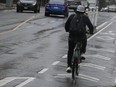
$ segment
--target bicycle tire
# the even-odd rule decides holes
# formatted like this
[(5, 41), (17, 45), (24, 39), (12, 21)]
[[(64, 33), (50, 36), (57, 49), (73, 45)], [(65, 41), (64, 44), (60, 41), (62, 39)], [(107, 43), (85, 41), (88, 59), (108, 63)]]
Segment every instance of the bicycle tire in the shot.
[(72, 79), (75, 80), (76, 72), (77, 68), (76, 70), (77, 67), (76, 64), (76, 58), (75, 58), (72, 64)]
[(76, 64), (76, 74), (78, 77), (79, 73), (79, 69), (80, 57), (80, 51), (78, 49), (77, 53), (77, 57)]
[(80, 56), (80, 50), (76, 50), (73, 55), (72, 68), (72, 79), (75, 80), (75, 76), (77, 75), (78, 77), (79, 73), (79, 68)]

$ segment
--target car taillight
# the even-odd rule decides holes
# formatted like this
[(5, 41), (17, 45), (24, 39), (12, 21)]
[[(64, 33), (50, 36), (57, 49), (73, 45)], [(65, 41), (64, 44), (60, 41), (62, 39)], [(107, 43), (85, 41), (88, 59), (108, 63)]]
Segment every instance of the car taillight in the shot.
[(46, 8), (48, 9), (49, 8), (49, 4), (46, 4)]

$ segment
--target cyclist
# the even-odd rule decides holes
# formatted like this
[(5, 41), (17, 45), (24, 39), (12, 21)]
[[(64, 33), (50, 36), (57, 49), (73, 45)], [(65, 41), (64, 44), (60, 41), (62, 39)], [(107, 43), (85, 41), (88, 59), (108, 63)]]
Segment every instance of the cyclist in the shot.
[[(88, 16), (86, 15), (85, 14), (85, 9), (83, 5), (78, 5), (76, 11), (75, 9), (75, 14), (70, 15), (70, 16), (67, 20), (65, 24), (65, 31), (68, 32), (69, 32), (68, 43), (68, 47), (67, 62), (67, 66), (68, 64), (66, 71), (66, 72), (71, 73), (72, 68), (71, 70), (72, 62), (71, 64), (72, 59), (73, 51), (76, 44), (74, 41), (75, 37), (76, 39), (80, 39), (81, 37), (82, 41), (81, 55), (85, 53), (86, 51), (87, 39), (86, 32), (85, 33), (83, 36), (77, 36), (77, 34), (70, 32), (69, 31), (71, 26), (70, 26), (72, 18), (75, 16), (73, 15), (82, 16), (83, 18), (84, 26), (83, 26), (85, 30), (86, 31), (86, 24), (88, 26), (90, 34), (93, 34), (94, 28)], [(81, 59), (85, 59), (85, 58), (81, 56)]]

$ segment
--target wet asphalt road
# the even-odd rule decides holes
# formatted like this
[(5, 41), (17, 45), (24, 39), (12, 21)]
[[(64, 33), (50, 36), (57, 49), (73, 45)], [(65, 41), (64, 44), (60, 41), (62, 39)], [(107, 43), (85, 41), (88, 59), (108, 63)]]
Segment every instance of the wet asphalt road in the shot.
[[(86, 60), (81, 64), (79, 77), (77, 79), (77, 84), (72, 86), (71, 81), (71, 75), (66, 73), (65, 71), (66, 67), (66, 63), (67, 43), (67, 39), (68, 33), (65, 33), (64, 27), (63, 27), (66, 20), (62, 17), (56, 16), (48, 17), (44, 17), (44, 11), (39, 14), (35, 14), (30, 12), (18, 13), (16, 13), (14, 9), (10, 11), (5, 11), (1, 12), (0, 17), (0, 19), (5, 21), (0, 21), (0, 27), (1, 31), (0, 36), (0, 78), (1, 78), (0, 82), (0, 86), (5, 87), (78, 87), (103, 87), (107, 86), (112, 85), (116, 82), (116, 76), (115, 65), (116, 67), (115, 58), (115, 49), (116, 44), (115, 40), (116, 36), (115, 23), (115, 13), (99, 13), (98, 21), (98, 25), (100, 25), (105, 22), (107, 23), (105, 25), (98, 28), (99, 30), (104, 29), (104, 30), (97, 33), (93, 37), (88, 40), (87, 53), (85, 54)], [(32, 18), (28, 20), (29, 17), (33, 17)], [(10, 27), (6, 26), (10, 24)], [(27, 20), (28, 21), (24, 22), (23, 21)], [(9, 16), (7, 15), (9, 12)], [(23, 24), (19, 24), (22, 23), (23, 22)]]

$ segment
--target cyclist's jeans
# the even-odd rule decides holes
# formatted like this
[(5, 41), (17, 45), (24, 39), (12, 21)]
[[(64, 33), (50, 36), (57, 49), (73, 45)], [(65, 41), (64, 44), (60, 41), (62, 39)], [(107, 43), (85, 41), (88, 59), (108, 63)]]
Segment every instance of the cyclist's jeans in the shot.
[[(71, 63), (72, 59), (73, 51), (76, 44), (76, 43), (73, 42), (75, 41), (69, 40), (68, 43), (68, 52), (67, 61), (68, 67), (71, 67), (73, 65)], [(84, 39), (82, 42), (82, 44), (81, 53), (85, 53), (86, 51), (87, 39)]]

